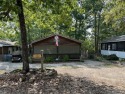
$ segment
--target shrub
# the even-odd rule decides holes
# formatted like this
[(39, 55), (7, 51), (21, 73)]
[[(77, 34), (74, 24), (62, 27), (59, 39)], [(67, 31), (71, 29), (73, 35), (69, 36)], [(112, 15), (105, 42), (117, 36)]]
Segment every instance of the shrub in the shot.
[(46, 57), (44, 60), (45, 63), (50, 62), (54, 62), (54, 58), (52, 57)]
[(113, 55), (106, 56), (104, 57), (108, 60), (119, 60), (119, 59), (115, 54), (111, 54)]
[(33, 63), (32, 60), (32, 56), (30, 56), (28, 57), (29, 63)]
[(114, 54), (113, 54), (109, 56), (109, 60), (119, 60), (119, 58)]
[(62, 60), (62, 61), (67, 62), (65, 61), (69, 61), (69, 56), (67, 55), (65, 55)]
[(104, 58), (100, 56), (96, 56), (95, 59), (97, 61), (102, 61), (103, 59)]
[(103, 58), (107, 59), (109, 57), (106, 55), (102, 55)]
[(94, 54), (89, 54), (88, 57), (88, 59), (94, 59)]

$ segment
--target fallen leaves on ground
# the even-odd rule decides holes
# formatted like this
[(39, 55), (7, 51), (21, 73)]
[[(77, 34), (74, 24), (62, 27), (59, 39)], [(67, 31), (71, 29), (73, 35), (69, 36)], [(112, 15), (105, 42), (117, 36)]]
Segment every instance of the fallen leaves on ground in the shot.
[(56, 70), (50, 69), (48, 69), (43, 72), (40, 71), (40, 69), (32, 69), (29, 73), (25, 74), (22, 74), (20, 71), (16, 72), (7, 73), (0, 75), (0, 94), (125, 94), (125, 91), (116, 89), (116, 88), (112, 86), (102, 85), (95, 84), (95, 83), (91, 81), (86, 78), (81, 78), (73, 77), (69, 75), (63, 75), (57, 74)]

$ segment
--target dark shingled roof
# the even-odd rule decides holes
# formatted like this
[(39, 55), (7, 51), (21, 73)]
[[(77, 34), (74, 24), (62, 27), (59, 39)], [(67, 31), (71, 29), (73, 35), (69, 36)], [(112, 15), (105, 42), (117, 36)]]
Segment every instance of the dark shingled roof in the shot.
[(101, 42), (102, 43), (115, 42), (120, 42), (125, 41), (125, 35), (120, 35), (122, 36), (115, 36), (107, 39)]

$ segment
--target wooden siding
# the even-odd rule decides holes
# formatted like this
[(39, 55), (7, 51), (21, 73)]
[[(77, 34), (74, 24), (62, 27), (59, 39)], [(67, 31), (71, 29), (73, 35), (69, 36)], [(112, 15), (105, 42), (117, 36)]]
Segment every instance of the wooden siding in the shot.
[[(78, 45), (60, 45), (62, 46), (58, 46), (58, 53), (61, 54), (68, 54), (66, 53), (71, 54), (75, 54), (73, 53), (79, 54), (80, 52), (80, 46)], [(40, 51), (43, 50), (44, 50), (44, 54), (57, 54), (57, 47), (52, 45), (46, 45), (48, 46), (44, 45), (40, 45), (42, 46), (34, 46), (34, 54), (40, 54)]]
[(38, 46), (34, 46), (34, 54), (40, 54), (40, 51), (43, 50), (44, 50), (44, 54), (56, 54), (56, 46), (50, 45), (46, 46), (46, 45), (39, 46), (38, 44)]
[(67, 54), (72, 54), (76, 53), (77, 54), (81, 52), (79, 52), (80, 48), (79, 45), (63, 45), (58, 47), (59, 49), (59, 54), (64, 54), (69, 53)]
[[(74, 54), (76, 53), (72, 54), (58, 54), (58, 56), (61, 60), (64, 56), (68, 55), (69, 57), (69, 59), (80, 59), (80, 54)], [(45, 59), (46, 57), (50, 57), (57, 58), (57, 54), (44, 54)]]
[[(44, 50), (44, 54), (57, 54), (57, 46), (56, 48), (54, 37), (50, 38), (49, 40), (45, 40), (40, 42), (33, 45), (32, 44), (33, 48), (33, 54), (40, 54), (40, 51), (43, 50)], [(59, 54), (64, 54), (69, 53), (67, 54), (72, 54), (76, 53), (76, 54), (80, 53), (80, 45), (67, 39), (63, 38), (59, 38), (58, 55)]]

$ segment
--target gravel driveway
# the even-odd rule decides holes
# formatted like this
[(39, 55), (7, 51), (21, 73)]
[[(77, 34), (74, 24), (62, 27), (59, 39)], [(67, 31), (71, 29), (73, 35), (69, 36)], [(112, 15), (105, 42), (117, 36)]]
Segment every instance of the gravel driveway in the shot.
[[(125, 68), (124, 66), (120, 66), (108, 65), (106, 63), (102, 62), (87, 60), (84, 62), (76, 62), (64, 63), (48, 64), (44, 64), (45, 67), (49, 68), (53, 68), (57, 70), (58, 72), (58, 73), (62, 74), (66, 74), (77, 77), (86, 77), (86, 78), (91, 80), (101, 85), (102, 84), (111, 85), (121, 89), (124, 89), (125, 91)], [(4, 71), (8, 71), (6, 72), (19, 68), (21, 69), (22, 67), (22, 63), (16, 63), (4, 62), (0, 62), (0, 70), (2, 71), (1, 74)], [(40, 68), (40, 64), (30, 64), (30, 68)]]
[[(59, 63), (49, 64), (44, 64), (45, 67), (55, 67), (53, 68), (59, 67), (63, 67), (67, 66), (74, 67), (82, 67), (86, 66), (95, 68), (99, 66), (102, 66), (104, 64), (100, 62), (95, 61), (97, 62), (93, 61), (87, 60), (84, 62), (73, 62), (67, 63), (69, 62), (65, 63), (67, 62), (63, 63)], [(22, 63), (18, 63), (6, 62), (0, 62), (0, 70), (6, 71), (7, 72), (17, 69), (21, 69), (22, 67)], [(40, 68), (41, 65), (38, 63), (34, 64), (30, 64), (30, 68)]]

